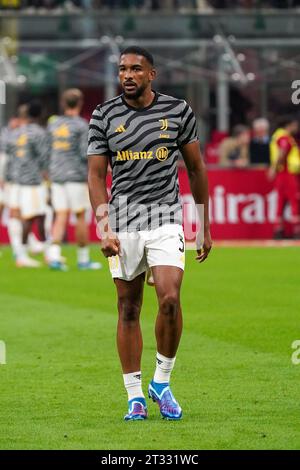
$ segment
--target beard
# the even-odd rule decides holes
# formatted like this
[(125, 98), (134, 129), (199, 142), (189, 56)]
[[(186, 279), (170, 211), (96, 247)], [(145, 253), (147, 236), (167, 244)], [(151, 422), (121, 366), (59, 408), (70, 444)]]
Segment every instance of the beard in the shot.
[(138, 86), (134, 92), (126, 92), (125, 88), (124, 91), (124, 95), (126, 98), (135, 100), (139, 98), (144, 92), (146, 88), (146, 85), (141, 85), (139, 88)]

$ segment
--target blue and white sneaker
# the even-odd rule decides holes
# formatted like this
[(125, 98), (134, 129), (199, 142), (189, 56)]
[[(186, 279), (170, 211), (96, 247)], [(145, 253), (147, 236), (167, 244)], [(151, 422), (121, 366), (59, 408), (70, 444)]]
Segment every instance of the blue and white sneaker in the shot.
[(157, 383), (152, 380), (149, 385), (148, 390), (148, 396), (155, 402), (159, 405), (161, 415), (164, 419), (171, 420), (180, 420), (182, 416), (182, 410), (172, 393), (168, 383)]
[(68, 271), (68, 267), (63, 262), (59, 261), (50, 261), (48, 265), (51, 270), (61, 271), (65, 272)]
[(78, 269), (81, 270), (99, 270), (102, 268), (102, 264), (98, 262), (97, 262), (87, 261), (89, 262), (79, 263), (78, 264)]
[(129, 401), (128, 402), (128, 413), (124, 416), (124, 420), (126, 421), (135, 420), (144, 420), (146, 419), (148, 414), (147, 412), (147, 408), (145, 398), (141, 397), (139, 398), (135, 398)]

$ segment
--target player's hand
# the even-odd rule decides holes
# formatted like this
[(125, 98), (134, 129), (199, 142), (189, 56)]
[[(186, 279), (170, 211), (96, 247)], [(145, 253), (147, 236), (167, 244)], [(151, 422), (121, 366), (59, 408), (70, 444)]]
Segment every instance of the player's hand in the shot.
[(101, 250), (104, 256), (107, 257), (115, 256), (120, 254), (120, 242), (116, 235), (112, 233), (109, 233), (111, 234), (107, 234), (103, 239), (102, 237), (101, 246)]
[(205, 232), (204, 236), (204, 240), (201, 248), (196, 250), (198, 254), (197, 257), (195, 259), (201, 263), (207, 258), (212, 247), (212, 242), (210, 232), (209, 230)]

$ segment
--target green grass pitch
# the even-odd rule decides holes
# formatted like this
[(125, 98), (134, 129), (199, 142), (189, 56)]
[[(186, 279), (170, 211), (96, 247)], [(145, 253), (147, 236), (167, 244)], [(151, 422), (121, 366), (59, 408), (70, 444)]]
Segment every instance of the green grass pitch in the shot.
[[(173, 392), (183, 408), (184, 418), (179, 422), (167, 422), (160, 419), (157, 405), (149, 402), (149, 419), (144, 422), (123, 422), (127, 404), (115, 343), (116, 314), (114, 286), (106, 265), (102, 272), (78, 272), (75, 266), (75, 247), (63, 248), (71, 268), (68, 273), (51, 272), (45, 267), (39, 270), (15, 269), (9, 250), (4, 247), (0, 261), (0, 340), (6, 341), (7, 365), (0, 365), (0, 449), (281, 449), (300, 449), (299, 404), (300, 365), (292, 365), (292, 341), (300, 338), (300, 248), (215, 248), (208, 261), (199, 266), (194, 260), (194, 252), (189, 250), (182, 294), (184, 317), (184, 331), (172, 379)], [(156, 301), (153, 289), (146, 287), (142, 319), (144, 337), (143, 370), (144, 391), (153, 374), (155, 357), (154, 323), (156, 312)], [(97, 259), (98, 247), (93, 247), (93, 258)]]

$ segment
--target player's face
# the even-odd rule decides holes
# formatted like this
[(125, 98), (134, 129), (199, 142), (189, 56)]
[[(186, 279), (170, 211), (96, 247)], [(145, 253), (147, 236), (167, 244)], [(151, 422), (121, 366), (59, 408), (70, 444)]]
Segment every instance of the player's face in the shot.
[(121, 56), (119, 67), (119, 79), (124, 93), (127, 98), (132, 99), (136, 99), (143, 95), (144, 91), (151, 86), (151, 82), (155, 77), (155, 71), (147, 59), (142, 56), (134, 54), (126, 54)]

